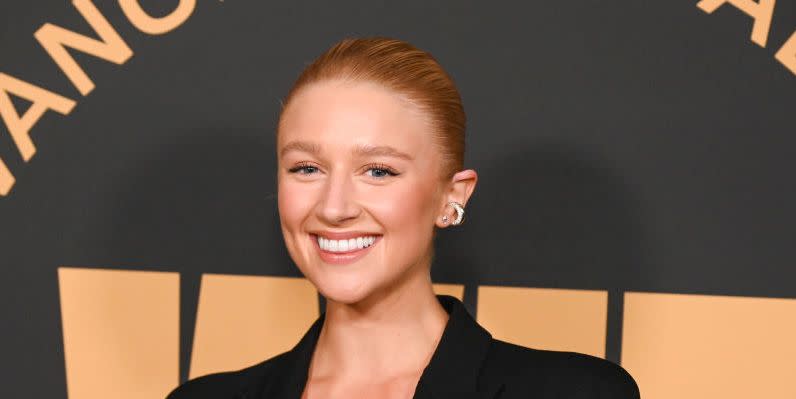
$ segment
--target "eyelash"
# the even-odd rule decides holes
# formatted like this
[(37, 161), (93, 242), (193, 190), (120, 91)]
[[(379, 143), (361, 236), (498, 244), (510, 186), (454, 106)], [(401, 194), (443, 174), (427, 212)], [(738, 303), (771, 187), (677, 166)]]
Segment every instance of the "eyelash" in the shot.
[(289, 169), (288, 171), (289, 173), (310, 174), (308, 173), (298, 173), (301, 171), (305, 170), (309, 168), (318, 169), (317, 167), (307, 162), (301, 162), (294, 167)]
[[(308, 169), (313, 169), (317, 171), (319, 168), (307, 162), (302, 162), (294, 167), (289, 169), (288, 172), (291, 173), (306, 174), (304, 175), (315, 173), (313, 172), (307, 172)], [(393, 176), (397, 176), (400, 174), (393, 169), (383, 164), (377, 163), (366, 165), (367, 170), (378, 170), (386, 172), (387, 176)], [(386, 176), (377, 177), (373, 176), (377, 178), (382, 178)]]
[(387, 165), (377, 163), (375, 164), (371, 164), (367, 165), (368, 170), (380, 170), (384, 171), (390, 176), (398, 176), (399, 174), (393, 169), (387, 166)]

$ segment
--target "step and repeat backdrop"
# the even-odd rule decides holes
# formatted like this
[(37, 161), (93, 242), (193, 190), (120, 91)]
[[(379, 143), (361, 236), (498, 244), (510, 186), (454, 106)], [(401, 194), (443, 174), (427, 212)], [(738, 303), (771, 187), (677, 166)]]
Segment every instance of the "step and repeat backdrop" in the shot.
[(0, 354), (0, 398), (157, 399), (187, 378), (250, 365), (290, 348), (321, 311), (322, 300), (289, 260), (279, 229), (276, 203), (274, 129), (282, 98), (302, 68), (327, 47), (343, 37), (379, 35), (401, 38), (433, 53), (458, 83), (469, 119), (466, 165), (479, 171), (479, 185), (469, 205), (466, 224), (440, 233), (432, 273), (438, 292), (459, 296), (480, 322), (498, 338), (536, 348), (580, 351), (621, 363), (638, 380), (644, 399), (796, 398), (796, 183), (796, 2), (781, 0), (573, 1), (460, 1), (37, 0), (0, 2)]

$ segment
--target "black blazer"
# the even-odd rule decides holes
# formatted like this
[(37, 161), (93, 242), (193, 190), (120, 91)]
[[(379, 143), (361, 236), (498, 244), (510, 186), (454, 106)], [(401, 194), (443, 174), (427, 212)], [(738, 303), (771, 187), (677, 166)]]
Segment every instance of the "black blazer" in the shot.
[[(584, 354), (529, 349), (495, 339), (471, 317), (459, 300), (450, 296), (439, 295), (438, 299), (450, 316), (438, 345), (428, 365), (423, 371), (413, 397), (419, 399), (512, 399), (516, 398), (561, 399), (638, 399), (640, 395), (635, 381), (625, 370), (611, 362)], [(293, 349), (256, 365), (237, 371), (213, 374), (197, 378), (182, 385), (169, 394), (168, 399), (300, 399), (306, 382), (311, 359), (324, 319), (322, 314)]]

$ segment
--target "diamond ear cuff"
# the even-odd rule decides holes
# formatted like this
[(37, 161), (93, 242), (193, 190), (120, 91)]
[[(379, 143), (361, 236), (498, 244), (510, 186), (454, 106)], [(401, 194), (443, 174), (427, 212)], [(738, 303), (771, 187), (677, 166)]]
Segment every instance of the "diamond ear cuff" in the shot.
[[(452, 207), (456, 210), (457, 214), (456, 219), (450, 224), (455, 225), (460, 225), (464, 220), (464, 216), (465, 212), (463, 207), (459, 202), (451, 201), (447, 204)], [(443, 218), (443, 222), (447, 223), (448, 218), (446, 214)]]

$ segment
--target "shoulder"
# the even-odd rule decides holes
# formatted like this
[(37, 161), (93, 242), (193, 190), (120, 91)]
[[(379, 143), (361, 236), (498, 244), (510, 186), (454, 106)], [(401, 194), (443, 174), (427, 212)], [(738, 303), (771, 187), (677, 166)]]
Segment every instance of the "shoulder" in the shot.
[(175, 388), (165, 399), (235, 399), (242, 393), (251, 389), (256, 385), (268, 379), (269, 375), (273, 373), (285, 354), (282, 354), (241, 370), (210, 374), (192, 379)]
[(579, 353), (532, 349), (493, 339), (484, 372), (497, 378), (502, 375), (507, 393), (522, 391), (527, 392), (541, 393), (544, 398), (545, 394), (555, 397), (565, 397), (589, 399), (638, 399), (640, 396), (637, 384), (627, 371), (615, 363), (596, 357)]

